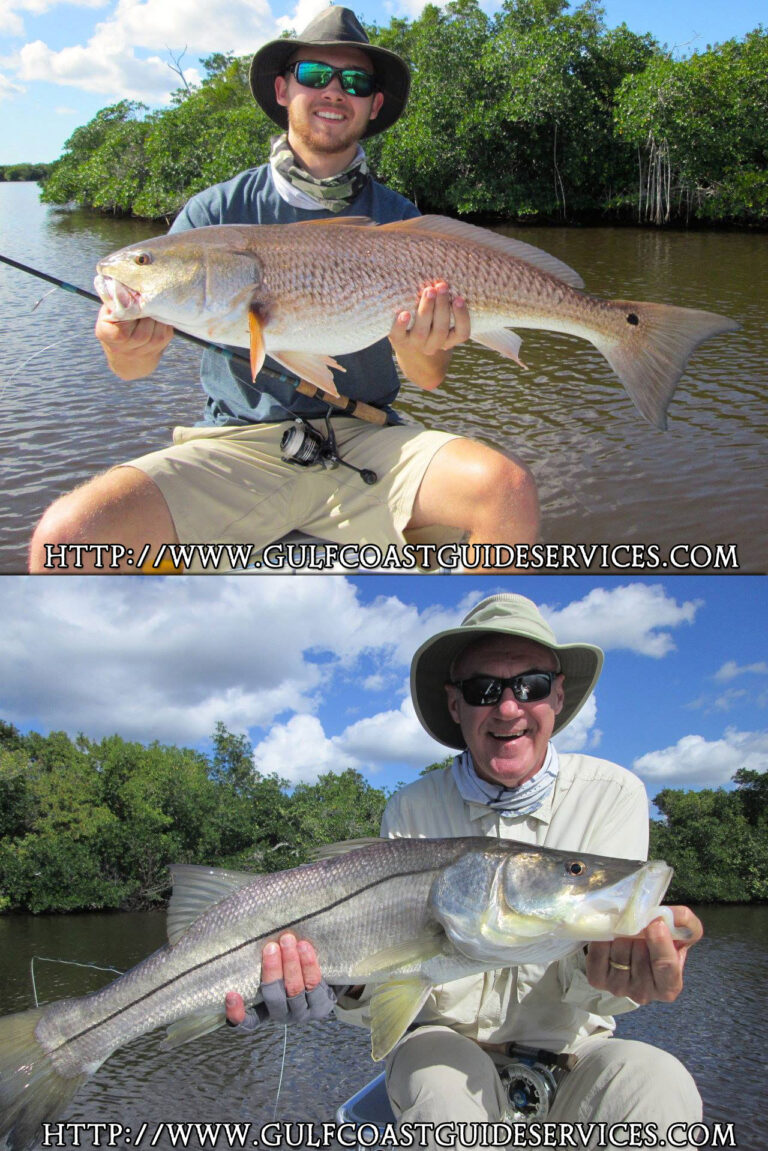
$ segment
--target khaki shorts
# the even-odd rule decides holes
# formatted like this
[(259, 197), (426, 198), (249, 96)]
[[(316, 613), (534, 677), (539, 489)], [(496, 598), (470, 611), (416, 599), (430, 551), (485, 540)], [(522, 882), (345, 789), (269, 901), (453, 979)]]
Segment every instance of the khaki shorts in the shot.
[[(258, 550), (295, 530), (323, 539), (345, 544), (403, 545), (417, 490), (431, 461), (440, 448), (458, 436), (411, 425), (377, 427), (344, 416), (331, 421), (340, 457), (357, 468), (373, 469), (379, 480), (370, 486), (357, 473), (340, 464), (327, 469), (321, 463), (305, 467), (281, 460), (280, 442), (289, 422), (232, 427), (179, 427), (174, 430), (172, 446), (126, 462), (126, 466), (138, 468), (153, 480), (165, 499), (181, 543), (248, 543)], [(410, 542), (442, 544), (460, 540), (460, 530), (438, 526), (407, 535)], [(324, 434), (324, 421), (309, 421)]]

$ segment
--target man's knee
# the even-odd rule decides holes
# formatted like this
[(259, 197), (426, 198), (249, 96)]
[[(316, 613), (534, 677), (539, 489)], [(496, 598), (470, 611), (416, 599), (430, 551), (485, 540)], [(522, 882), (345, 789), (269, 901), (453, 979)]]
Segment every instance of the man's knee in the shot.
[[(119, 467), (98, 476), (56, 500), (44, 513), (34, 530), (29, 548), (29, 567), (32, 572), (52, 571), (50, 556), (66, 546), (136, 542), (137, 532), (145, 534), (147, 542), (154, 542), (158, 535), (168, 542), (175, 542), (173, 523), (162, 495), (153, 481), (140, 470), (130, 467)], [(57, 562), (53, 566), (58, 571), (66, 570)], [(80, 570), (88, 570), (86, 562)]]
[(584, 1043), (575, 1069), (566, 1076), (558, 1091), (551, 1118), (559, 1120), (603, 1120), (610, 1123), (630, 1121), (655, 1122), (660, 1130), (673, 1122), (697, 1122), (701, 1119), (702, 1103), (696, 1084), (685, 1066), (674, 1056), (649, 1044), (633, 1040), (605, 1039)]
[(387, 1075), (387, 1088), (394, 1111), (400, 1117), (435, 1122), (440, 1120), (461, 1121), (483, 1121), (499, 1119), (504, 1108), (499, 1078), (491, 1059), (477, 1044), (446, 1027), (432, 1026), (420, 1028), (405, 1040), (390, 1059)]

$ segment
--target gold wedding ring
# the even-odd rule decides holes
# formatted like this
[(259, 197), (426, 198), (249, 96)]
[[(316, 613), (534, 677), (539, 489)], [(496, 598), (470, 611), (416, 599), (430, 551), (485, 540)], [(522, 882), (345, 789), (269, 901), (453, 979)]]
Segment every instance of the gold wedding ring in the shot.
[(614, 969), (618, 970), (627, 971), (631, 970), (631, 964), (618, 963), (609, 958), (609, 966)]

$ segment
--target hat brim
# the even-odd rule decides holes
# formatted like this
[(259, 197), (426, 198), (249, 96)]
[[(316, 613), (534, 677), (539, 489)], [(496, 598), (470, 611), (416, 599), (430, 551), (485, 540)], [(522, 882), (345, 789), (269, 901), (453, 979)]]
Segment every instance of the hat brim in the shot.
[(531, 639), (557, 654), (564, 677), (564, 704), (555, 720), (553, 735), (563, 729), (578, 713), (586, 702), (600, 675), (604, 657), (601, 648), (592, 645), (543, 643), (540, 637), (498, 628), (473, 628), (470, 634), (465, 626), (443, 632), (425, 642), (416, 653), (411, 664), (411, 693), (416, 713), (425, 730), (437, 741), (451, 748), (462, 749), (467, 745), (460, 727), (449, 714), (445, 686), (450, 678), (450, 668), (455, 658), (470, 644), (486, 636)]
[(287, 109), (276, 101), (275, 78), (284, 73), (289, 60), (298, 49), (355, 48), (369, 56), (373, 64), (378, 88), (384, 96), (383, 104), (377, 116), (368, 123), (363, 139), (384, 131), (397, 121), (405, 108), (410, 87), (410, 71), (402, 58), (390, 51), (368, 43), (360, 44), (337, 40), (321, 41), (305, 41), (287, 38), (268, 43), (256, 52), (251, 63), (249, 77), (251, 91), (256, 101), (267, 115), (284, 130), (288, 127)]

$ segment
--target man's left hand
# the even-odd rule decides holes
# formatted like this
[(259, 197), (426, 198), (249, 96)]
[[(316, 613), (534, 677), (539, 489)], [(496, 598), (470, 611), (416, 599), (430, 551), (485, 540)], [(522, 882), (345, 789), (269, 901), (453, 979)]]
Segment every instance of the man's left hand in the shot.
[(407, 348), (425, 355), (433, 355), (441, 351), (449, 351), (458, 344), (465, 342), (470, 337), (470, 321), (468, 309), (463, 298), (458, 296), (452, 298), (448, 284), (440, 279), (424, 288), (420, 296), (415, 314), (405, 311), (398, 313), (388, 337), (396, 351)]
[(597, 989), (606, 990), (619, 997), (627, 997), (641, 1004), (657, 1001), (673, 1002), (683, 989), (683, 974), (688, 948), (700, 940), (703, 934), (703, 924), (688, 907), (675, 906), (670, 908), (676, 926), (688, 929), (691, 937), (683, 941), (673, 940), (666, 923), (660, 919), (655, 920), (637, 937), (621, 937), (609, 942), (592, 942), (588, 947), (586, 970), (588, 981)]

